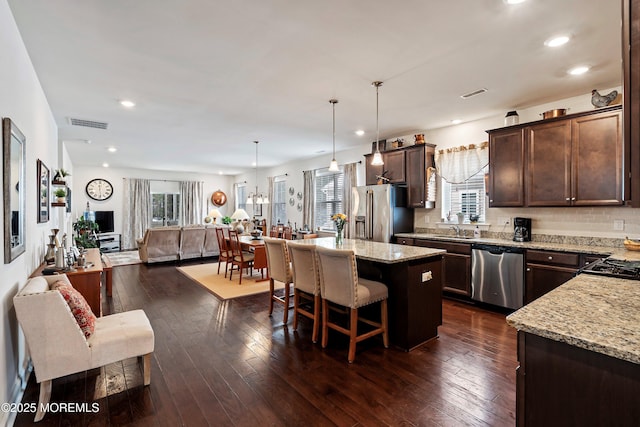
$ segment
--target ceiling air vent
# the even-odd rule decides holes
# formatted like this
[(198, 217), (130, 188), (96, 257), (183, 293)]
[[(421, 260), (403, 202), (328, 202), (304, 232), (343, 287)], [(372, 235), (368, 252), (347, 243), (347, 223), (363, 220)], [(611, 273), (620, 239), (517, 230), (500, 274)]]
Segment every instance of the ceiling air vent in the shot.
[(487, 90), (486, 88), (482, 88), (460, 96), (462, 97), (460, 98), (466, 99), (478, 95), (482, 93), (487, 92)]
[(108, 123), (104, 122), (74, 118), (69, 117), (71, 118), (68, 118), (70, 124), (74, 126), (80, 126), (93, 128), (106, 130), (108, 126)]

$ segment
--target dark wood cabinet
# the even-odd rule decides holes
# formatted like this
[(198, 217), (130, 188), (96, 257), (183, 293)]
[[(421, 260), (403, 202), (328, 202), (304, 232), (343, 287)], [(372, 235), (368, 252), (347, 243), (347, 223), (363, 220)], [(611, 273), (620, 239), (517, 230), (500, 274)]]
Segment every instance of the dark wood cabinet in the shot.
[(406, 238), (402, 237), (394, 236), (394, 243), (404, 245), (414, 246), (414, 239), (412, 238)]
[(489, 184), (489, 207), (553, 206), (588, 206), (619, 205), (623, 204), (623, 165), (622, 114), (619, 105), (588, 112), (517, 126), (489, 131), (490, 157)]
[(534, 250), (526, 250), (525, 292), (524, 298), (526, 304), (531, 302), (554, 289), (573, 278), (581, 263), (581, 255), (577, 253), (569, 253), (552, 251)]
[(523, 130), (519, 128), (507, 128), (490, 132), (489, 137), (489, 207), (519, 207), (524, 205), (524, 145)]
[[(379, 183), (379, 177), (383, 176), (389, 180), (383, 183), (398, 184), (407, 184), (407, 208), (435, 208), (435, 191), (430, 191), (427, 179), (427, 169), (434, 166), (435, 144), (417, 144), (408, 147), (382, 152), (384, 165), (378, 166), (371, 165), (373, 154), (365, 154), (366, 185), (375, 185)], [(428, 194), (433, 194), (432, 198), (428, 200)]]
[(526, 205), (531, 206), (565, 206), (570, 204), (571, 196), (571, 121), (557, 121), (526, 128), (526, 151), (528, 163), (526, 181)]
[(630, 175), (630, 185), (625, 186), (631, 199), (631, 206), (640, 208), (640, 0), (623, 0), (622, 48), (623, 52), (624, 76), (624, 88), (623, 92), (624, 102), (624, 120), (625, 150), (630, 154), (624, 157), (630, 174), (625, 174), (626, 178)]
[(414, 245), (419, 246), (446, 250), (447, 252), (444, 256), (442, 267), (442, 290), (467, 297), (471, 295), (471, 244), (433, 240), (415, 239)]

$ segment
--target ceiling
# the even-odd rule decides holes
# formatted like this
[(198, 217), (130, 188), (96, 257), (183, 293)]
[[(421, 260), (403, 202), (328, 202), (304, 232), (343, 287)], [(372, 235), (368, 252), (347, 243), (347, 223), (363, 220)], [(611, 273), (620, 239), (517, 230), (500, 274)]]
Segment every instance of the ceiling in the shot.
[[(271, 166), (332, 151), (332, 114), (329, 99), (336, 97), (336, 145), (338, 151), (364, 145), (376, 138), (376, 96), (372, 81), (383, 80), (379, 96), (379, 126), (381, 139), (450, 125), (451, 119), (474, 120), (589, 92), (594, 88), (621, 86), (620, 3), (608, 0), (532, 0), (509, 6), (503, 0), (405, 1), (361, 0), (236, 0), (232, 1), (180, 0), (8, 0), (15, 19), (74, 165), (99, 166), (106, 161), (113, 167), (234, 174), (250, 169), (255, 159), (255, 140), (259, 140), (259, 167)], [(561, 48), (548, 48), (542, 43), (560, 32), (571, 34), (572, 40)], [(70, 125), (70, 118), (108, 123), (107, 130)], [(567, 69), (580, 64), (588, 64), (592, 70), (583, 76), (568, 76)], [(459, 96), (486, 87), (487, 92), (465, 100)], [(127, 98), (137, 104), (128, 110), (118, 103)], [(353, 133), (357, 128), (367, 132), (360, 138)], [(111, 145), (119, 151), (109, 154)]]

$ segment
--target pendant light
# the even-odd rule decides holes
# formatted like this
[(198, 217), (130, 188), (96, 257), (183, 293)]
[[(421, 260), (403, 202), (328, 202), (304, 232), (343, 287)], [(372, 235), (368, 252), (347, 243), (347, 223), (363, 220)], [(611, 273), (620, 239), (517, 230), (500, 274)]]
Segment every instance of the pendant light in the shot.
[(255, 204), (268, 204), (270, 199), (265, 195), (264, 197), (258, 193), (258, 145), (259, 141), (253, 141), (256, 145), (256, 150), (255, 173), (255, 193), (250, 193), (247, 199), (246, 204), (253, 204), (255, 197)]
[(336, 172), (339, 171), (338, 163), (337, 162), (335, 158), (335, 106), (338, 102), (338, 100), (336, 99), (331, 99), (328, 101), (332, 104), (333, 114), (333, 157), (331, 161), (330, 165), (328, 169), (330, 171)]
[(376, 87), (376, 151), (374, 154), (371, 164), (375, 166), (382, 165), (384, 164), (381, 154), (379, 150), (379, 101), (378, 103), (379, 96), (378, 91), (379, 93), (379, 87), (384, 83), (380, 81), (375, 81), (371, 84)]

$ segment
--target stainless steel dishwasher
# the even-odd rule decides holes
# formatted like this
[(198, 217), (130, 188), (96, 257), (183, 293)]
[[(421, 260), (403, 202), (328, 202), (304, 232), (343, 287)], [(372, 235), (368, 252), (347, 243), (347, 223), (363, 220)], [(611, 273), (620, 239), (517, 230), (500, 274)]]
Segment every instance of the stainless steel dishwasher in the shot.
[(513, 309), (517, 309), (523, 306), (524, 286), (524, 250), (519, 248), (492, 245), (474, 244), (472, 248), (472, 299), (502, 307)]

